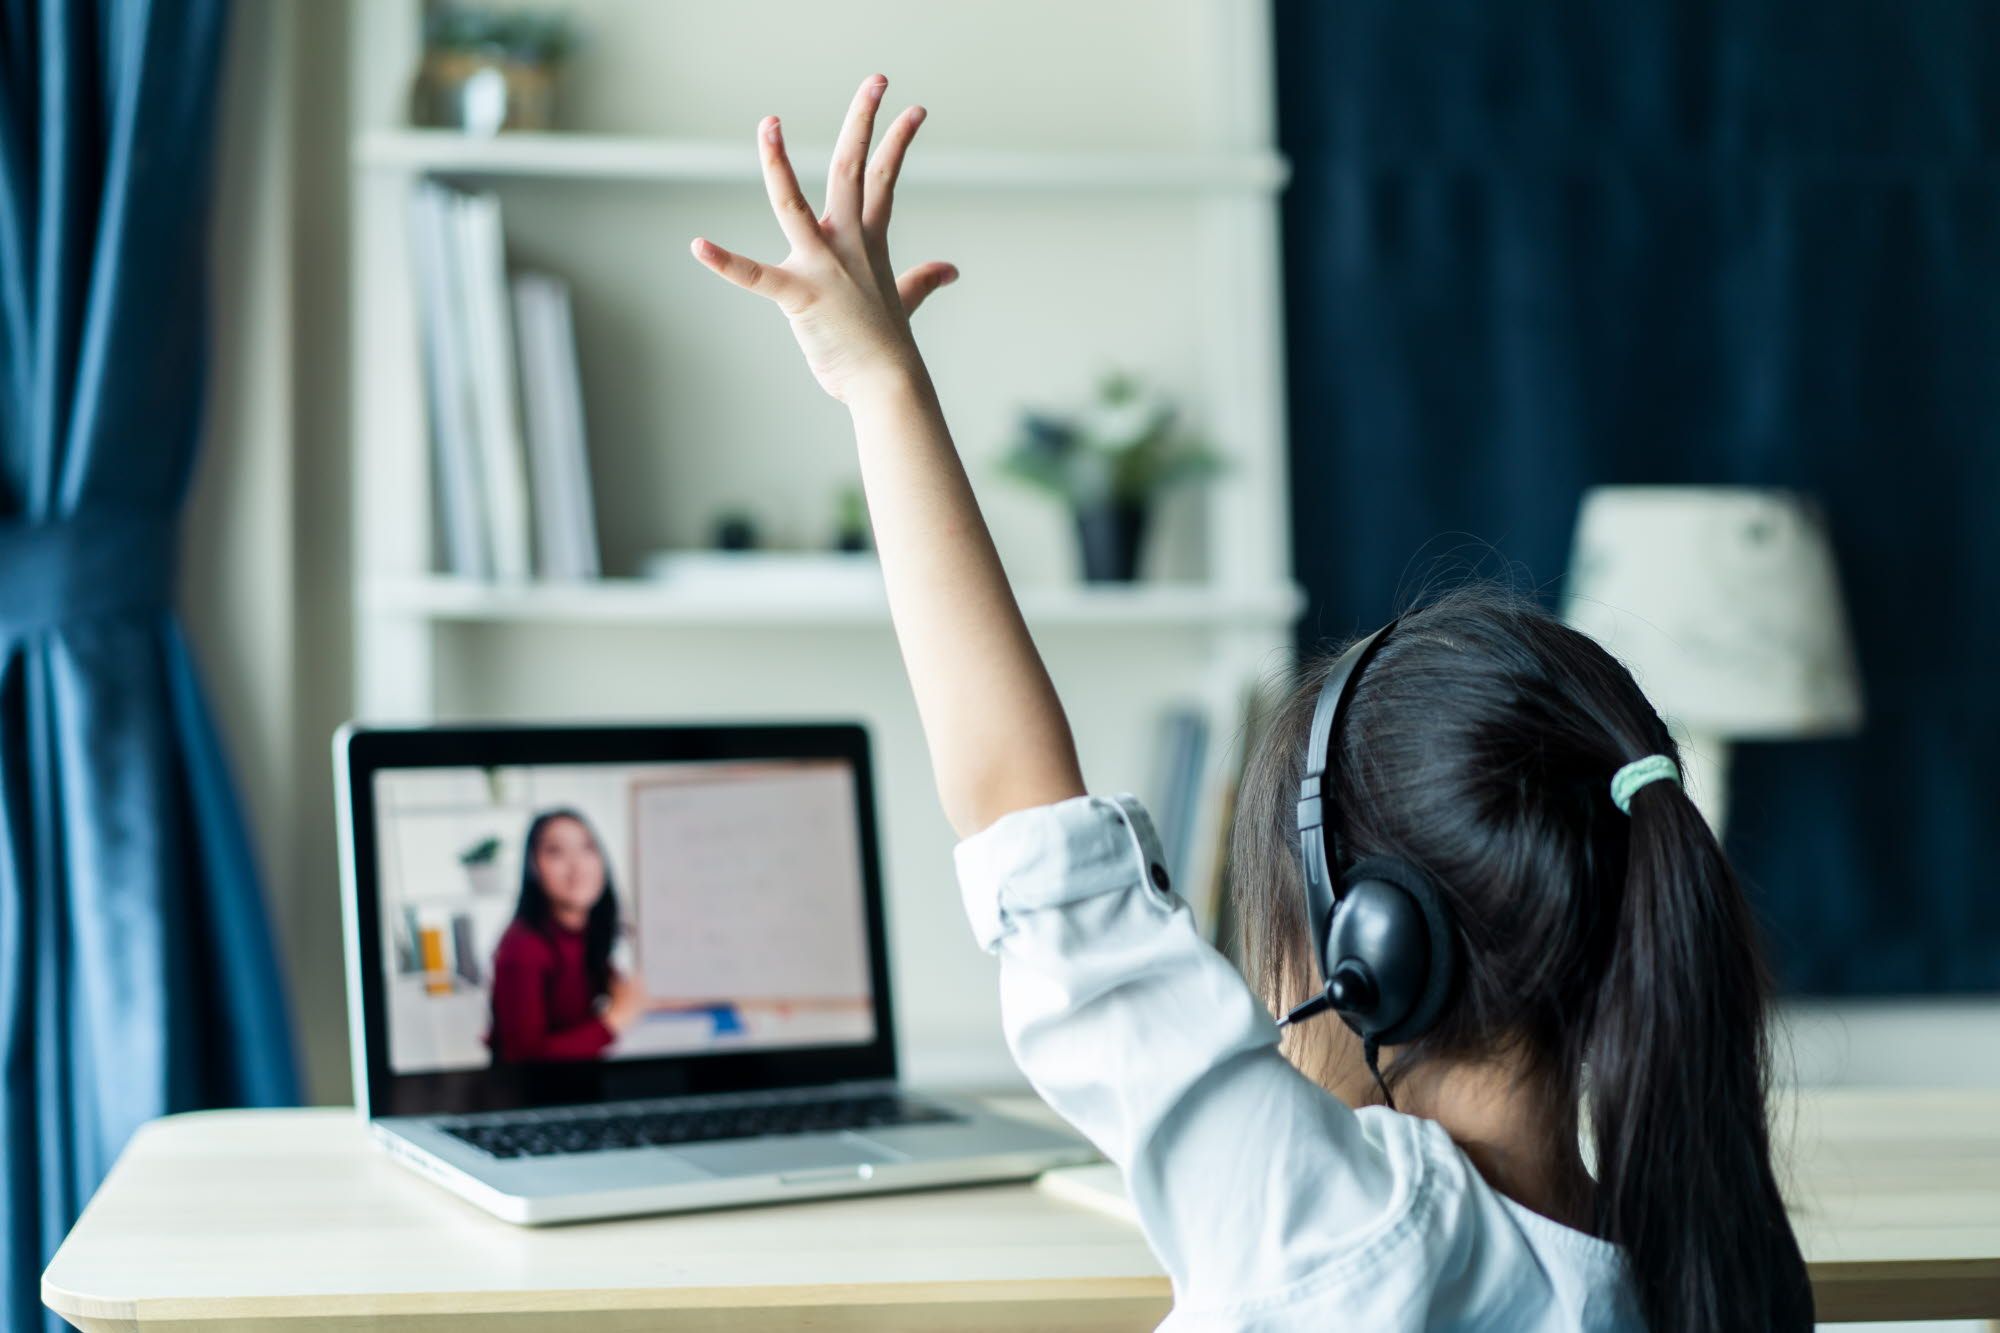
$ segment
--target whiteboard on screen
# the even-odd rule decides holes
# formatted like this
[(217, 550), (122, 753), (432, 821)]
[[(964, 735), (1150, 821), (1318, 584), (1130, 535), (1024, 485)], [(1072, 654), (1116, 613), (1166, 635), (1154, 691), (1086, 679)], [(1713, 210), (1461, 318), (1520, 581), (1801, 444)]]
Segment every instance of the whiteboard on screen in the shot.
[(639, 965), (649, 996), (659, 1001), (863, 999), (869, 995), (867, 942), (853, 774), (845, 764), (805, 764), (742, 772), (718, 772), (635, 784), (633, 799)]

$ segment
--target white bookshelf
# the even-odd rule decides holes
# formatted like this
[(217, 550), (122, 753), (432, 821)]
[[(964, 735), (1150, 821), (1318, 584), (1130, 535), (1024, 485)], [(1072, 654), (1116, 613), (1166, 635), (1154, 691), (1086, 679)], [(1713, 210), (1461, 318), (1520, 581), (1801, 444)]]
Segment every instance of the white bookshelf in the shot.
[[(631, 577), (651, 550), (699, 547), (708, 513), (753, 499), (785, 546), (815, 546), (826, 495), (853, 472), (844, 416), (810, 384), (779, 318), (691, 265), (684, 244), (697, 231), (761, 256), (776, 252), (751, 145), (758, 115), (784, 114), (808, 195), (817, 198), (828, 132), (861, 74), (884, 68), (894, 104), (921, 99), (933, 113), (904, 174), (897, 210), (897, 261), (952, 258), (967, 277), (920, 312), (918, 332), (1025, 611), (1065, 699), (1093, 785), (1146, 792), (1161, 713), (1191, 704), (1209, 713), (1212, 755), (1226, 752), (1248, 684), (1284, 659), (1302, 603), (1289, 571), (1277, 203), (1289, 172), (1275, 145), (1266, 0), (983, 0), (944, 8), (921, 0), (707, 6), (688, 0), (575, 0), (585, 39), (559, 97), (573, 131), (475, 139), (406, 126), (407, 87), (420, 51), (420, 0), (374, 0), (354, 10), (352, 90), (356, 712), (365, 719), (859, 716), (874, 733), (904, 1063), (917, 1077), (984, 1083), (1010, 1078), (985, 958), (970, 945), (950, 881), (950, 845), (880, 592), (680, 587)], [(610, 577), (584, 585), (480, 583), (438, 573), (420, 345), (405, 230), (408, 190), (426, 175), (479, 183), (501, 195), (511, 256), (570, 279), (575, 295), (599, 522)], [(1163, 509), (1153, 531), (1151, 578), (1127, 587), (1079, 585), (1067, 521), (1047, 502), (994, 477), (993, 455), (1021, 406), (1063, 407), (1113, 364), (1149, 374), (1172, 392), (1227, 465), (1214, 484)], [(1216, 830), (1206, 817), (1193, 834), (1198, 859), (1211, 854)]]
[[(439, 576), (371, 580), (362, 591), (362, 607), (369, 616), (407, 617), (439, 622), (566, 623), (607, 625), (811, 627), (816, 625), (887, 627), (889, 607), (881, 590), (828, 593), (784, 589), (681, 588), (641, 578), (608, 578), (585, 583), (508, 583)], [(1298, 590), (1281, 585), (1259, 590), (1230, 590), (1209, 585), (1156, 583), (1122, 586), (1028, 587), (1019, 598), (1030, 628), (1112, 629), (1142, 627), (1207, 632), (1226, 630), (1267, 631), (1293, 623), (1303, 607)]]
[[(358, 168), (389, 172), (424, 172), (469, 178), (533, 177), (661, 184), (715, 183), (760, 184), (760, 167), (744, 141), (710, 141), (627, 135), (524, 133), (480, 139), (440, 130), (399, 129), (365, 132), (355, 141), (354, 162)], [(1015, 190), (1267, 193), (1284, 187), (1288, 166), (1276, 152), (1083, 152), (970, 149), (912, 157), (905, 185), (995, 192)], [(830, 146), (794, 145), (791, 155), (801, 180), (825, 177)]]

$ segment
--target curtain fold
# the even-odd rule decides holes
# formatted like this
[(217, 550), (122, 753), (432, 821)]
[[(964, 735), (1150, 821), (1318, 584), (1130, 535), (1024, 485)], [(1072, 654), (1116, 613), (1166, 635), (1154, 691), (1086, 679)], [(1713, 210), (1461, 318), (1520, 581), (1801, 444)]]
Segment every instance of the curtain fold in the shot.
[(1281, 141), (1295, 168), (1285, 207), (1295, 561), (1311, 597), (1307, 644), (1373, 627), (1425, 582), (1480, 565), (1552, 600), (1560, 588), (1581, 491), (1601, 483), (1720, 483), (1798, 487), (1822, 499), (1836, 546), (1870, 711), (1864, 734), (1846, 740), (1737, 746), (1729, 834), (1790, 988), (1821, 994), (2000, 990), (2000, 898), (1972, 848), (2000, 812), (1989, 756), (2000, 746), (2000, 697), (1984, 679), (2000, 645), (2000, 527), (2000, 79), (2000, 9), (1970, 0), (1887, 6), (1868, 0), (1640, 0), (1605, 7), (1441, 0), (1276, 0)]
[(39, 1272), (128, 1137), (147, 1118), (204, 1106), (290, 1103), (299, 1092), (290, 1015), (245, 823), (171, 603), (177, 522), (200, 437), (206, 362), (207, 242), (215, 105), (227, 16), (223, 0), (0, 0), (0, 834), (0, 1140), (7, 1158), (0, 1208), (0, 1324), (63, 1327), (39, 1306)]

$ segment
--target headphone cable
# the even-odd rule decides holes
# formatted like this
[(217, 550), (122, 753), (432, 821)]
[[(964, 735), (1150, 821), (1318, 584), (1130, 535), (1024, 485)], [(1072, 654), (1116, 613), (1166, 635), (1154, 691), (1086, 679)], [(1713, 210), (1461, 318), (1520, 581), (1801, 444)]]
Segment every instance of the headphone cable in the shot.
[(1396, 1109), (1392, 1094), (1389, 1089), (1379, 1067), (1379, 1042), (1373, 1037), (1364, 1037), (1362, 1045), (1364, 1060), (1382, 1095), (1386, 1106), (1392, 1110)]

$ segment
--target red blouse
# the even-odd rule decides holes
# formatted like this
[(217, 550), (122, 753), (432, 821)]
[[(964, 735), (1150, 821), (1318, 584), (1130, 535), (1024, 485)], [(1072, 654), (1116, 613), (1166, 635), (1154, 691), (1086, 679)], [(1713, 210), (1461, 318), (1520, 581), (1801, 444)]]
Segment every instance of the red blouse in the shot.
[(541, 929), (516, 920), (507, 927), (494, 952), (492, 985), (492, 1028), (487, 1040), (498, 1062), (581, 1060), (597, 1057), (615, 1038), (596, 1011), (596, 1000), (584, 959), (584, 936), (551, 923)]

